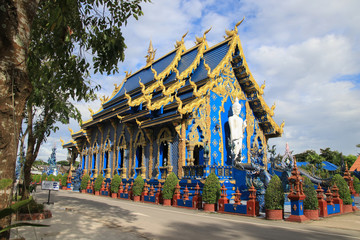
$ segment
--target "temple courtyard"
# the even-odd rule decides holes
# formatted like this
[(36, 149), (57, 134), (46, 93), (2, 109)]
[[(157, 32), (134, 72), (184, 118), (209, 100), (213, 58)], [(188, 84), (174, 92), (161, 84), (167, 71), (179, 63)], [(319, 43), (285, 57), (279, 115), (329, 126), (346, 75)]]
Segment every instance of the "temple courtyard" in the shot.
[[(304, 223), (294, 223), (283, 221), (268, 221), (261, 217), (255, 218), (215, 213), (209, 214), (202, 211), (184, 209), (116, 199), (64, 190), (51, 192), (51, 200), (55, 203), (46, 207), (52, 211), (53, 218), (32, 222), (37, 222), (51, 225), (44, 228), (22, 227), (12, 231), (11, 239), (21, 239), (20, 237), (27, 239), (103, 239), (107, 240), (116, 239), (235, 239), (338, 239), (360, 239), (360, 212), (347, 214)], [(42, 191), (39, 187), (34, 196), (39, 202), (48, 202), (48, 191)], [(356, 204), (359, 208), (360, 198), (356, 197)], [(285, 215), (290, 214), (289, 210), (285, 209)]]

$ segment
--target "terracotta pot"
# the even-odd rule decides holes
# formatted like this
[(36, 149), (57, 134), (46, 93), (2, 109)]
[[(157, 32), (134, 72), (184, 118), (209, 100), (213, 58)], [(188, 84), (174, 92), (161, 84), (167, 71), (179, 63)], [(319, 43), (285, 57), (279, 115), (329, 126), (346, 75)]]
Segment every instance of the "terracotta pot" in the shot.
[(95, 191), (95, 195), (98, 196), (100, 195), (100, 191)]
[(135, 202), (139, 202), (140, 200), (140, 196), (133, 196), (133, 201)]
[(215, 212), (215, 204), (212, 204), (204, 203), (203, 210), (206, 212)]
[(270, 210), (266, 209), (266, 219), (271, 220), (282, 220), (283, 218), (283, 211), (282, 209), (278, 210)]
[(171, 206), (171, 199), (163, 199), (163, 206)]
[(346, 213), (353, 212), (352, 205), (350, 204), (348, 205), (343, 205), (343, 213)]
[(87, 190), (83, 189), (82, 188), (81, 193), (86, 193), (86, 191)]
[(318, 220), (319, 218), (319, 211), (318, 209), (314, 210), (304, 209), (304, 214), (308, 219), (313, 220)]
[(67, 190), (67, 186), (62, 186), (62, 190)]
[(117, 193), (112, 193), (111, 196), (113, 198), (117, 198)]

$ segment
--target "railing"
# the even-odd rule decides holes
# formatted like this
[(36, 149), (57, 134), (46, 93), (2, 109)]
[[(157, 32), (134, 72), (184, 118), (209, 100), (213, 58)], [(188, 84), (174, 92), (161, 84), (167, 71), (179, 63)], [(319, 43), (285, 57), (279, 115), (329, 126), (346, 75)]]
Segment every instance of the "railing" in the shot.
[(197, 178), (203, 178), (204, 174), (204, 169), (207, 167), (204, 165), (195, 165), (191, 166), (184, 166), (183, 169), (184, 174), (184, 178), (196, 179)]
[(210, 173), (215, 173), (218, 177), (220, 179), (227, 178), (225, 179), (232, 178), (232, 166), (223, 166), (211, 165), (210, 167), (209, 165), (210, 171)]

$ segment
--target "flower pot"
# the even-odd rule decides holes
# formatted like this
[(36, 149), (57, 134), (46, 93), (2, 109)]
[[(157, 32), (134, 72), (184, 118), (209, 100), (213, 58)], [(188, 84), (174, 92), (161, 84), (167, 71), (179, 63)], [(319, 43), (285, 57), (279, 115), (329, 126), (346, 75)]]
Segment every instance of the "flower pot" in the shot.
[(270, 210), (266, 209), (266, 219), (271, 220), (282, 220), (283, 218), (283, 211), (282, 209), (278, 210)]
[(67, 190), (67, 186), (62, 186), (62, 190)]
[(95, 195), (98, 196), (100, 195), (100, 191), (95, 191)]
[(343, 205), (343, 213), (346, 213), (353, 212), (352, 205), (350, 204), (348, 205)]
[(163, 206), (171, 206), (171, 199), (163, 199)]
[(203, 210), (206, 212), (215, 212), (215, 204), (204, 203)]
[(319, 218), (319, 211), (318, 209), (314, 210), (304, 209), (304, 214), (308, 219), (313, 220), (318, 220)]
[(87, 190), (83, 189), (82, 188), (81, 193), (86, 193), (86, 191)]
[(140, 196), (133, 196), (133, 201), (135, 202), (139, 202), (140, 200)]
[(112, 193), (111, 196), (113, 198), (117, 198), (117, 193)]

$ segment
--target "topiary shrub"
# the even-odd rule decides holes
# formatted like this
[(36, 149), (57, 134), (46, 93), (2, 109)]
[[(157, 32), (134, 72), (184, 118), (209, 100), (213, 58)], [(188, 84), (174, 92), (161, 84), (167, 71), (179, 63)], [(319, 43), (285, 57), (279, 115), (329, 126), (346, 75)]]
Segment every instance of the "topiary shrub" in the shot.
[(355, 175), (354, 177), (354, 181), (353, 182), (354, 188), (356, 192), (356, 193), (360, 193), (360, 181)]
[(282, 210), (284, 206), (284, 193), (281, 180), (280, 179), (277, 175), (274, 175), (271, 179), (265, 193), (265, 208), (269, 210)]
[(61, 178), (61, 184), (62, 186), (66, 186), (67, 185), (67, 181), (68, 173), (65, 173)]
[(55, 176), (52, 174), (51, 173), (48, 177), (48, 181), (55, 181)]
[(217, 203), (218, 199), (219, 199), (221, 186), (218, 178), (215, 174), (216, 173), (211, 173), (206, 179), (204, 185), (202, 195), (202, 200), (206, 203), (210, 204), (214, 204)]
[(102, 184), (103, 180), (104, 182), (104, 177), (101, 175), (97, 177), (94, 183), (94, 190), (96, 191), (100, 191)]
[(48, 176), (46, 173), (43, 173), (41, 176), (41, 181), (45, 181)]
[(140, 196), (143, 190), (144, 186), (144, 181), (142, 177), (140, 176), (142, 175), (138, 175), (134, 181), (133, 187), (132, 190), (134, 196)]
[(348, 205), (352, 204), (352, 200), (349, 188), (346, 181), (340, 174), (336, 174), (333, 178), (332, 181), (332, 185), (335, 183), (337, 186), (339, 190), (339, 195), (342, 200), (344, 205)]
[(163, 200), (164, 199), (172, 199), (175, 189), (175, 188), (179, 181), (176, 175), (172, 172), (167, 176), (167, 177), (163, 186), (162, 193)]
[(111, 181), (111, 192), (113, 193), (117, 193), (119, 189), (120, 183), (122, 179), (121, 178), (117, 173), (116, 175), (114, 175)]
[(317, 193), (315, 189), (313, 184), (309, 178), (305, 176), (303, 176), (304, 180), (303, 185), (304, 195), (305, 193), (306, 197), (303, 202), (304, 208), (304, 209), (311, 210), (317, 210), (318, 208), (318, 204)]
[(85, 190), (87, 187), (88, 181), (90, 180), (90, 176), (88, 174), (84, 174), (81, 180), (80, 188), (81, 190)]

